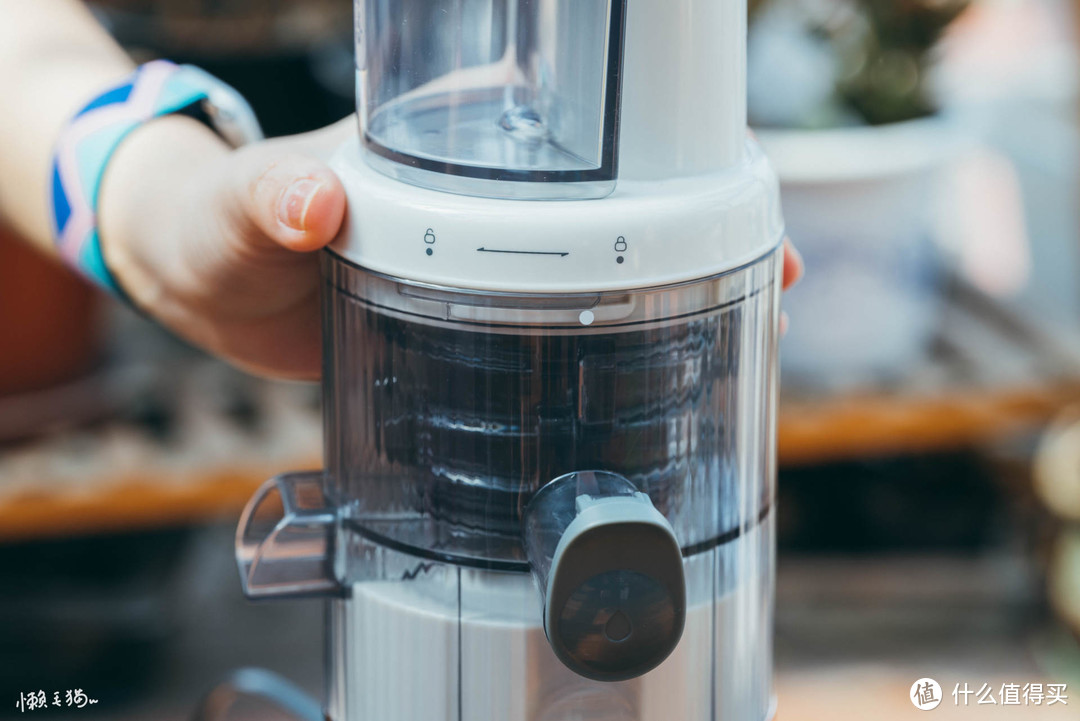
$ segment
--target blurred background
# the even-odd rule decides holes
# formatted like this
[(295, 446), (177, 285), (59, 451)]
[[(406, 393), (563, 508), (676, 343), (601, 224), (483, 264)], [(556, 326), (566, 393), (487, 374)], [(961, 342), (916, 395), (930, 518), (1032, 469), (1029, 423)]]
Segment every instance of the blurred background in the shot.
[[(749, 85), (751, 122), (780, 170), (789, 230), (807, 260), (807, 277), (784, 301), (792, 323), (782, 349), (780, 556), (776, 650), (781, 720), (906, 718), (919, 713), (907, 700), (911, 682), (930, 675), (946, 690), (939, 716), (997, 713), (1003, 718), (1080, 717), (1080, 132), (1080, 3), (1067, 0), (751, 0)], [(319, 603), (252, 605), (243, 601), (233, 559), (233, 532), (240, 509), (262, 481), (280, 471), (321, 465), (319, 389), (252, 379), (200, 353), (94, 291), (0, 233), (0, 549), (0, 718), (15, 717), (19, 692), (82, 689), (99, 703), (70, 718), (172, 721), (186, 718), (200, 697), (233, 668), (256, 665), (278, 670), (314, 694), (321, 694), (324, 633)], [(271, 136), (314, 129), (347, 115), (353, 107), (352, 4), (349, 0), (102, 0), (94, 4), (102, 19), (139, 60), (160, 56), (201, 65), (245, 93)], [(955, 684), (1069, 683), (1069, 707), (956, 708), (949, 697)]]

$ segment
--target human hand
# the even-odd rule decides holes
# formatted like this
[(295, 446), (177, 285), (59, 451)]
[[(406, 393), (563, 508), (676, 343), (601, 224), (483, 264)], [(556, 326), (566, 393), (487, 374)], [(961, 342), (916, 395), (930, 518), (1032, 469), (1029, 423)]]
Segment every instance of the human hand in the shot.
[(314, 133), (262, 142), (235, 151), (228, 148), (208, 128), (188, 118), (172, 116), (156, 120), (137, 130), (120, 146), (105, 176), (100, 203), (101, 244), (108, 265), (133, 302), (187, 340), (254, 373), (292, 379), (315, 379), (320, 371), (319, 275), (317, 251), (332, 241), (343, 223), (346, 201), (343, 185), (324, 162), (349, 132), (355, 132), (354, 118)]
[[(805, 265), (801, 255), (789, 239), (785, 238), (783, 242), (783, 256), (782, 289), (787, 291), (801, 280), (805, 272)], [(780, 318), (780, 335), (785, 336), (790, 322), (787, 313), (782, 311)]]
[(804, 262), (800, 254), (789, 239), (785, 238), (783, 242), (783, 249), (784, 253), (783, 264), (783, 273), (782, 286), (785, 291), (789, 289), (797, 283), (801, 279), (804, 274), (805, 270)]

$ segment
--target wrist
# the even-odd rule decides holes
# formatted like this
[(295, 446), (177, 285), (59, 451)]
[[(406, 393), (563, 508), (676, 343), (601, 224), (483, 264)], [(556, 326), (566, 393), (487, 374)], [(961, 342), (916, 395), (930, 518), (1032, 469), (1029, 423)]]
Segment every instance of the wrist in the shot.
[(155, 119), (134, 130), (116, 150), (103, 177), (99, 202), (98, 222), (103, 256), (114, 278), (136, 305), (157, 315), (166, 310), (170, 298), (175, 295), (182, 267), (176, 242), (190, 225), (190, 209), (201, 207), (193, 198), (213, 173), (212, 168), (230, 154), (230, 148), (206, 125), (185, 116), (170, 115)]

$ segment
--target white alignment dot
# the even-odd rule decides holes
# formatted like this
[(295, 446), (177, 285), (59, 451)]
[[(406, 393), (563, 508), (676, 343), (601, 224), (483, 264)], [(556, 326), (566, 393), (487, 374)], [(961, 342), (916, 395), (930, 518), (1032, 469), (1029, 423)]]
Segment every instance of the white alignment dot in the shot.
[(583, 325), (588, 326), (592, 324), (595, 320), (595, 316), (593, 312), (589, 310), (585, 310), (580, 313), (579, 318), (580, 321)]

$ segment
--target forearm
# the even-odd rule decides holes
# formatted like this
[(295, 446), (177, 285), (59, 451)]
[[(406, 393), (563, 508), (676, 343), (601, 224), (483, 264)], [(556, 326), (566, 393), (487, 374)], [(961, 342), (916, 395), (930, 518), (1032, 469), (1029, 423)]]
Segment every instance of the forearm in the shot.
[(0, 97), (5, 99), (0, 114), (0, 220), (43, 250), (53, 248), (47, 203), (51, 158), (56, 140), (63, 126), (94, 94), (131, 71), (133, 64), (80, 1), (74, 0), (0, 0)]

